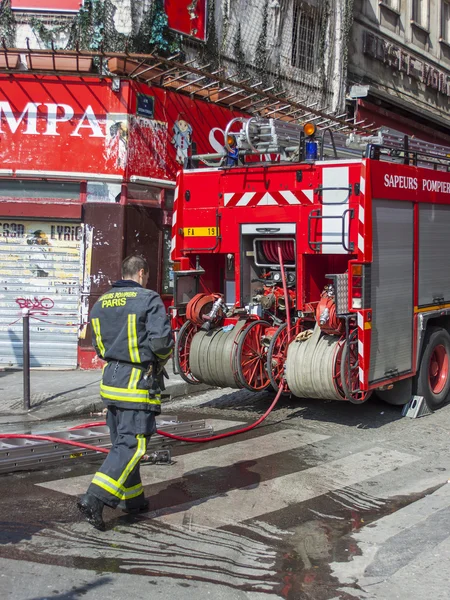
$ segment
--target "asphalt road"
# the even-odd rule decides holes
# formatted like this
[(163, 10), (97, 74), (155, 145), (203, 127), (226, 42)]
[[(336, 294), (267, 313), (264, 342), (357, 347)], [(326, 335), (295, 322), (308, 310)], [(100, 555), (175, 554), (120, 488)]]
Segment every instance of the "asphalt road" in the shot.
[[(211, 443), (176, 447), (172, 465), (144, 465), (141, 470), (147, 496), (151, 499), (151, 512), (135, 517), (106, 509), (107, 532), (99, 533), (81, 520), (75, 506), (76, 496), (85, 490), (99, 462), (93, 458), (70, 460), (45, 470), (0, 476), (0, 598), (19, 600), (155, 597), (263, 600), (267, 598), (330, 600), (342, 599), (411, 600), (450, 599), (450, 454), (449, 449), (450, 405), (421, 419), (402, 418), (400, 408), (388, 406), (374, 399), (361, 406), (335, 402), (282, 399), (267, 420), (254, 431)], [(206, 419), (219, 431), (255, 421), (267, 408), (272, 398), (267, 394), (215, 390), (177, 400), (164, 407), (167, 416), (176, 414), (180, 420)]]

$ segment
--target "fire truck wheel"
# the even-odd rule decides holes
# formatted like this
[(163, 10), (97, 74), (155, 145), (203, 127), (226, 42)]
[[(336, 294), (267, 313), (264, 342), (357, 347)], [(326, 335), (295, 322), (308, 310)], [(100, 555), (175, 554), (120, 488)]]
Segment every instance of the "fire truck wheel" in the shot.
[[(283, 323), (277, 330), (270, 341), (267, 354), (267, 369), (273, 391), (278, 393), (279, 386), (281, 381), (284, 376), (284, 365), (286, 360), (288, 341), (287, 328), (287, 324)], [(290, 392), (287, 388), (287, 384), (285, 381), (285, 387), (286, 391), (282, 395), (290, 395)]]
[(271, 325), (267, 321), (257, 320), (244, 329), (240, 336), (236, 354), (236, 368), (238, 377), (243, 387), (252, 391), (260, 391), (267, 388), (270, 384), (270, 380), (267, 371), (267, 347), (263, 346), (262, 339), (264, 332)]
[[(358, 341), (357, 328), (349, 335), (349, 345), (344, 342), (340, 362), (340, 372), (341, 370), (340, 383), (346, 398), (351, 402), (355, 404), (361, 404), (367, 401), (372, 395), (372, 391), (359, 391), (359, 373), (358, 350)], [(350, 362), (350, 374), (348, 371), (348, 365)], [(348, 360), (348, 353), (350, 353), (350, 360)]]
[(450, 335), (445, 329), (438, 327), (430, 327), (427, 332), (418, 374), (416, 378), (416, 394), (424, 397), (428, 405), (431, 409), (437, 409), (445, 403), (449, 394), (450, 388)]
[(193, 337), (197, 331), (198, 327), (190, 321), (186, 321), (183, 325), (178, 333), (176, 340), (174, 354), (174, 360), (176, 368), (183, 380), (190, 384), (196, 385), (200, 383), (193, 375), (190, 370), (189, 361), (190, 349)]

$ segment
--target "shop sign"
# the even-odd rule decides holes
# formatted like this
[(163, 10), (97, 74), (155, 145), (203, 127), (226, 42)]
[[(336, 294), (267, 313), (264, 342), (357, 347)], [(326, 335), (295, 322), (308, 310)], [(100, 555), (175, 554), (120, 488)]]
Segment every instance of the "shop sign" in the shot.
[(33, 246), (48, 246), (55, 241), (59, 242), (63, 241), (74, 242), (79, 242), (82, 238), (82, 226), (77, 224), (51, 223), (45, 223), (45, 232), (39, 229), (30, 233), (30, 229), (36, 228), (34, 222), (29, 223), (20, 221), (16, 222), (9, 220), (0, 223), (0, 241), (6, 238), (11, 239), (25, 239), (27, 244)]
[(22, 75), (14, 76), (0, 75), (0, 162), (3, 169), (38, 171), (70, 172), (123, 175), (126, 161), (125, 146), (128, 133), (128, 119), (126, 99), (122, 95), (113, 92), (108, 82), (96, 80), (85, 81), (81, 78), (45, 77)]
[(394, 71), (405, 74), (410, 77), (422, 83), (427, 87), (435, 90), (447, 96), (450, 96), (450, 78), (447, 73), (436, 68), (432, 65), (420, 59), (401, 47), (373, 34), (372, 32), (365, 30), (363, 52), (368, 56), (383, 63)]
[(165, 0), (165, 9), (168, 19), (168, 24), (169, 28), (186, 35), (188, 35), (205, 42), (206, 38), (207, 6), (207, 0)]
[(78, 12), (83, 4), (83, 0), (11, 0), (11, 8), (14, 10), (19, 10), (23, 11), (27, 10), (39, 12), (40, 11), (65, 12)]

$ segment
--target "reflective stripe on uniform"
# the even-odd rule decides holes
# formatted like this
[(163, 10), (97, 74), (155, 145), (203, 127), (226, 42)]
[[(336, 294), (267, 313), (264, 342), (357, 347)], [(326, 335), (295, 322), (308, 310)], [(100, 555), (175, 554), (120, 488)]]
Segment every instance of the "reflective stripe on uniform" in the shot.
[(128, 314), (128, 343), (130, 358), (132, 363), (140, 363), (140, 357), (138, 347), (137, 329), (136, 322), (136, 314)]
[(100, 322), (98, 318), (93, 318), (92, 321), (92, 327), (93, 327), (96, 338), (97, 345), (99, 349), (101, 356), (103, 357), (105, 353), (105, 348), (102, 340), (100, 326)]
[(144, 455), (146, 450), (146, 438), (143, 434), (136, 435), (137, 441), (137, 448), (131, 459), (117, 481), (101, 472), (97, 472), (93, 478), (92, 483), (100, 487), (111, 494), (121, 499), (130, 499), (139, 496), (143, 491), (142, 483), (126, 489), (123, 485), (129, 476), (138, 464), (141, 459)]
[(146, 396), (148, 396), (148, 390), (144, 389), (133, 389), (131, 390), (127, 388), (108, 386), (102, 383), (100, 385), (100, 392), (110, 393), (122, 396), (126, 398), (136, 397), (140, 400), (145, 399)]
[(100, 386), (100, 395), (107, 399), (125, 402), (133, 402), (144, 403), (154, 405), (161, 405), (160, 394), (156, 394), (154, 398), (149, 398), (148, 390), (138, 389), (119, 388), (108, 386), (102, 384)]
[(155, 353), (156, 355), (159, 359), (164, 360), (170, 357), (172, 353), (172, 350), (171, 350), (166, 354), (164, 355)]
[(131, 372), (129, 381), (128, 385), (128, 389), (136, 389), (139, 381), (141, 372), (139, 369), (133, 368)]
[(122, 500), (135, 498), (143, 493), (143, 488), (142, 484), (138, 484), (138, 485), (131, 488), (126, 488), (118, 487), (111, 478), (107, 477), (102, 472), (97, 472), (93, 478), (92, 483), (100, 487), (106, 491)]
[(119, 486), (123, 484), (139, 462), (144, 455), (146, 450), (146, 437), (139, 433), (136, 437), (138, 442), (138, 445), (135, 453), (130, 461), (127, 465), (124, 471), (118, 481)]

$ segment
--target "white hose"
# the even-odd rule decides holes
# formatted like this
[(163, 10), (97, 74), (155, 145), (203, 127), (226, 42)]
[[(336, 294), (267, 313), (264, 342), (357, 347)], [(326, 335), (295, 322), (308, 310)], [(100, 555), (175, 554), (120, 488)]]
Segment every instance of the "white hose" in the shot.
[(314, 398), (344, 400), (343, 396), (337, 388), (334, 378), (336, 358), (340, 349), (340, 340), (335, 336), (322, 334), (320, 327), (316, 325), (311, 337), (302, 341), (293, 341), (288, 348), (286, 364), (286, 380), (289, 388), (295, 396), (303, 398)]
[(198, 331), (193, 337), (189, 353), (189, 363), (191, 371), (194, 377), (200, 381), (216, 387), (224, 387), (241, 388), (242, 386), (238, 380), (234, 362), (237, 345), (238, 337), (248, 323), (244, 320), (241, 320), (230, 330), (221, 327), (208, 332), (202, 331)]

